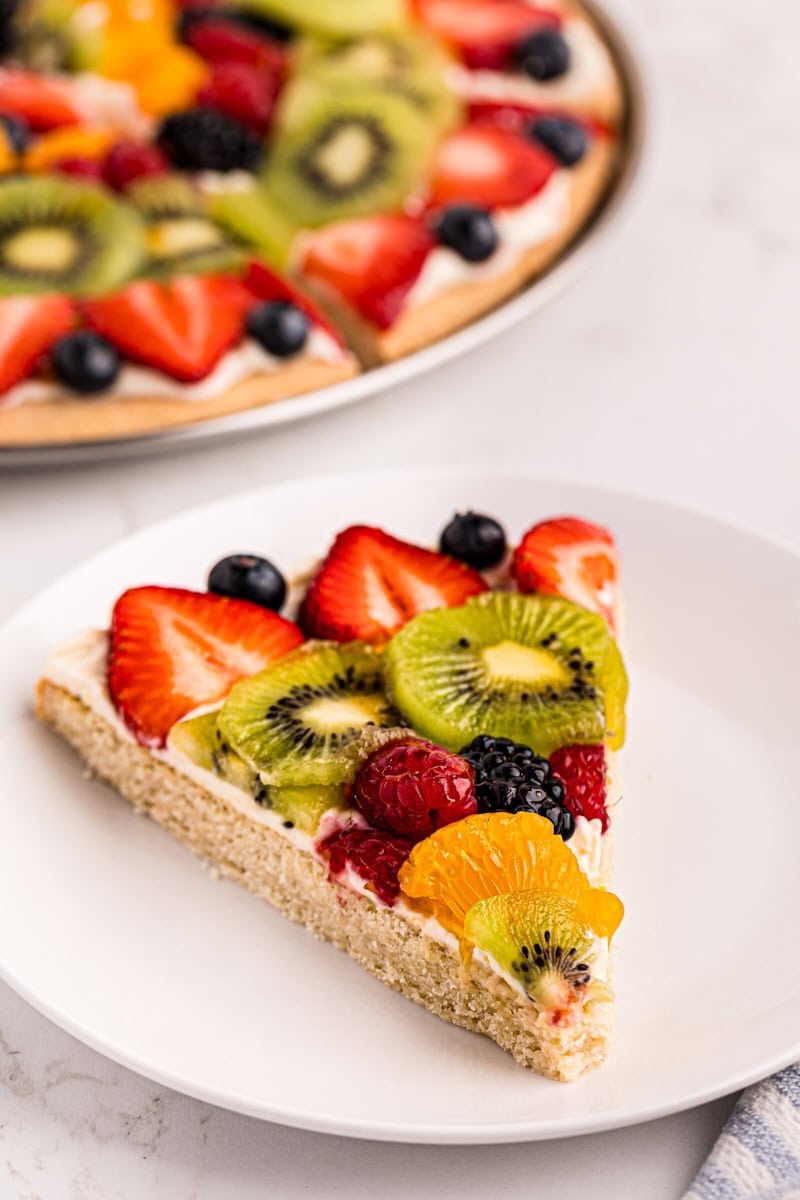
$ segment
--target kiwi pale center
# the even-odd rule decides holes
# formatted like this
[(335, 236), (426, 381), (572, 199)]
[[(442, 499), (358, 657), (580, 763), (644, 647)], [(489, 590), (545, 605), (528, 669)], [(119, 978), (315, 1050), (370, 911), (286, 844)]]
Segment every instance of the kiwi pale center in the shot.
[(26, 227), (8, 237), (3, 244), (3, 257), (8, 265), (17, 270), (28, 272), (64, 273), (70, 269), (80, 255), (81, 245), (71, 229), (55, 225), (54, 226)]
[(379, 715), (381, 708), (380, 701), (367, 699), (357, 700), (346, 697), (326, 697), (315, 701), (304, 710), (303, 719), (307, 724), (311, 724), (321, 732), (330, 732), (343, 729), (360, 728), (367, 722)]
[(570, 684), (571, 675), (567, 668), (553, 655), (543, 650), (506, 639), (499, 643), (484, 647), (481, 652), (485, 668), (492, 679), (518, 682), (532, 685), (536, 690), (551, 686), (558, 687)]
[(389, 150), (379, 131), (365, 121), (354, 119), (340, 121), (332, 124), (321, 138), (314, 150), (308, 166), (308, 170), (313, 182), (337, 194), (346, 195), (362, 186), (372, 178), (379, 169)]
[(164, 258), (178, 257), (203, 250), (216, 248), (222, 244), (222, 239), (216, 227), (202, 217), (177, 217), (158, 222), (149, 228), (147, 232), (148, 247), (152, 256)]

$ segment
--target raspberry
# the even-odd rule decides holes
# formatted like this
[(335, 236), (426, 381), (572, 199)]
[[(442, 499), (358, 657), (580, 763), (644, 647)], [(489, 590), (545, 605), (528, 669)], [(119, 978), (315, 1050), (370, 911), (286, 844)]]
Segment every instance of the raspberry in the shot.
[(472, 770), (463, 759), (421, 739), (407, 739), (389, 745), (373, 753), (364, 764), (355, 781), (353, 799), (370, 822), (377, 827), (418, 840), (427, 836), (437, 829), (478, 812), (478, 807), (474, 792)]
[(120, 141), (110, 149), (103, 163), (103, 176), (107, 184), (115, 190), (122, 191), (135, 179), (145, 176), (164, 173), (169, 170), (169, 164), (165, 156), (157, 147), (132, 141)]
[(50, 164), (50, 171), (74, 176), (90, 180), (102, 181), (103, 175), (101, 164), (94, 160), (77, 156), (70, 156), (55, 161)]
[(271, 74), (282, 75), (286, 65), (286, 52), (271, 39), (230, 23), (221, 12), (219, 18), (208, 15), (186, 23), (185, 38), (192, 49), (211, 64), (238, 63), (254, 67)]
[(582, 816), (589, 820), (601, 819), (603, 833), (607, 830), (609, 823), (606, 801), (607, 791), (605, 752), (602, 744), (567, 746), (551, 754), (550, 762), (553, 773), (563, 784), (565, 792), (564, 805), (575, 817)]
[(330, 877), (335, 877), (345, 872), (349, 866), (367, 883), (369, 889), (387, 906), (392, 906), (400, 891), (398, 872), (414, 846), (410, 840), (381, 831), (354, 826), (348, 826), (338, 830), (317, 845), (318, 851), (328, 860)]
[(198, 103), (217, 110), (262, 135), (268, 130), (282, 80), (255, 67), (236, 62), (228, 62), (215, 66), (212, 76), (199, 92)]

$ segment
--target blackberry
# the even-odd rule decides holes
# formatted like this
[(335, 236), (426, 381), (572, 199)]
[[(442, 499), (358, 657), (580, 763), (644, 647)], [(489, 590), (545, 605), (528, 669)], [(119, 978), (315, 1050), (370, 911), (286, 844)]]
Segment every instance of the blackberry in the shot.
[(556, 833), (566, 842), (574, 833), (575, 820), (564, 804), (565, 791), (563, 785), (553, 774), (548, 760), (535, 754), (531, 748), (507, 738), (479, 735), (459, 751), (459, 755), (468, 761), (475, 771), (475, 792), (480, 812), (531, 812), (545, 817), (552, 822)]
[(0, 0), (0, 56), (10, 55), (15, 47), (17, 32), (15, 21), (20, 0)]
[(219, 111), (209, 107), (199, 107), (170, 115), (162, 123), (158, 136), (159, 146), (176, 166), (188, 170), (225, 172), (235, 170), (255, 170), (263, 154), (262, 141), (242, 124)]

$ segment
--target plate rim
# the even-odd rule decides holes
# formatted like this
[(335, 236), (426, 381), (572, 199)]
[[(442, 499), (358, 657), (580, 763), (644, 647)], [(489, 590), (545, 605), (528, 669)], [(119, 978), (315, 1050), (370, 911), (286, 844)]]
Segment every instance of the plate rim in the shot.
[[(410, 1144), (471, 1145), (532, 1142), (598, 1133), (654, 1120), (704, 1104), (743, 1088), (800, 1059), (800, 1032), (795, 1045), (774, 1055), (751, 1070), (735, 1072), (707, 1087), (694, 1089), (689, 1095), (647, 1105), (625, 1106), (608, 1113), (591, 1112), (555, 1118), (547, 1122), (506, 1121), (493, 1127), (477, 1123), (449, 1127), (423, 1122), (344, 1118), (318, 1111), (288, 1109), (269, 1102), (252, 1103), (167, 1069), (121, 1047), (29, 987), (9, 969), (0, 956), (0, 978), (37, 1011), (80, 1042), (140, 1076), (199, 1101), (254, 1118), (314, 1132), (360, 1139)], [(583, 488), (626, 500), (643, 500), (666, 509), (709, 520), (764, 543), (795, 560), (800, 560), (800, 547), (787, 539), (697, 505), (632, 488), (563, 475), (553, 476), (517, 469), (508, 471), (490, 466), (420, 464), (310, 475), (248, 489), (196, 505), (136, 529), (96, 551), (29, 598), (0, 624), (0, 641), (5, 639), (50, 601), (50, 597), (75, 576), (110, 555), (157, 532), (169, 536), (169, 530), (212, 509), (240, 506), (265, 493), (273, 497), (310, 487), (331, 487), (346, 480), (350, 485), (367, 486), (369, 481), (402, 481), (446, 478), (509, 484)]]
[(542, 276), (532, 279), (522, 290), (459, 330), (394, 362), (364, 370), (351, 379), (265, 405), (160, 431), (87, 441), (0, 446), (0, 470), (108, 461), (157, 453), (240, 437), (251, 431), (276, 428), (361, 402), (423, 375), (479, 347), (534, 314), (569, 287), (587, 269), (593, 254), (619, 226), (619, 218), (637, 191), (649, 153), (650, 100), (643, 67), (647, 58), (637, 38), (616, 14), (611, 14), (600, 0), (580, 0), (596, 22), (612, 50), (627, 99), (624, 154), (612, 184), (599, 207)]

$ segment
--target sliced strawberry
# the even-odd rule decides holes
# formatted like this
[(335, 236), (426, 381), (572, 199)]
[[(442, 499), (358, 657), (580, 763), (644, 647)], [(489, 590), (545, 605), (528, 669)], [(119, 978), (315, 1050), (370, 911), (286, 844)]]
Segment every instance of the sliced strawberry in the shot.
[(142, 745), (163, 746), (171, 726), (196, 707), (222, 700), (238, 679), (254, 674), (298, 646), (304, 639), (298, 628), (289, 621), (251, 602), (176, 588), (148, 586), (127, 590), (117, 601), (112, 614), (108, 676), (110, 695), (124, 722)]
[(559, 595), (603, 616), (614, 631), (619, 597), (619, 557), (614, 539), (608, 530), (579, 518), (567, 516), (546, 521), (534, 526), (525, 534), (513, 557), (512, 573), (521, 591)]
[(454, 132), (441, 143), (434, 164), (430, 186), (430, 204), (437, 207), (455, 202), (468, 202), (492, 208), (519, 206), (542, 189), (558, 166), (555, 158), (539, 145), (518, 134), (504, 129), (478, 124), (469, 124)]
[(488, 589), (479, 572), (451, 558), (397, 539), (374, 527), (352, 526), (339, 534), (311, 584), (302, 604), (299, 619), (302, 628), (311, 636), (340, 640), (385, 641), (415, 615), (428, 609), (460, 605), (470, 597)]
[(217, 109), (261, 135), (265, 134), (269, 128), (282, 83), (282, 76), (268, 73), (259, 67), (237, 62), (229, 62), (216, 65), (209, 79), (200, 91), (197, 98), (200, 104)]
[(69, 332), (75, 323), (76, 313), (74, 302), (65, 295), (42, 295), (20, 296), (0, 299), (0, 397), (12, 387), (26, 378), (34, 371), (55, 341)]
[(303, 310), (313, 323), (325, 330), (339, 346), (346, 346), (342, 336), (322, 310), (304, 290), (276, 273), (260, 260), (255, 259), (250, 262), (243, 280), (245, 287), (257, 301), (285, 300), (293, 303)]
[(515, 48), (536, 30), (544, 26), (557, 27), (562, 23), (559, 14), (548, 8), (539, 8), (522, 0), (414, 0), (414, 6), (421, 23), (456, 49), (467, 66), (473, 69), (501, 70), (512, 63)]
[(212, 16), (207, 19), (191, 21), (186, 37), (188, 43), (195, 52), (211, 64), (238, 63), (253, 66), (268, 74), (282, 76), (287, 66), (287, 55), (282, 46), (271, 38), (252, 32), (225, 20), (222, 13), (219, 18)]
[(57, 79), (51, 79), (22, 70), (0, 70), (0, 111), (23, 119), (31, 131), (39, 133), (66, 126), (81, 124), (83, 117), (69, 85)]
[(253, 299), (237, 278), (221, 275), (203, 276), (180, 276), (167, 283), (145, 281), (135, 282), (117, 293), (84, 303), (83, 310), (87, 324), (111, 341), (129, 359), (156, 368), (181, 381), (190, 382), (205, 378), (229, 348), (239, 342), (243, 336), (245, 315)]
[(303, 241), (300, 253), (302, 270), (310, 278), (324, 283), (367, 319), (381, 329), (388, 329), (399, 316), (407, 295), (420, 273), (434, 242), (432, 235), (422, 221), (400, 214), (384, 214), (337, 222), (308, 234)]

